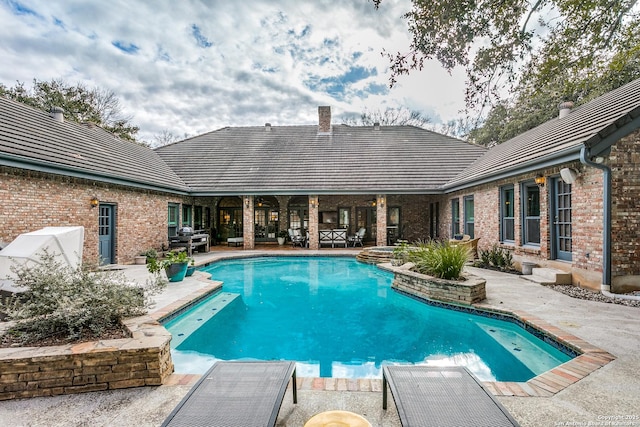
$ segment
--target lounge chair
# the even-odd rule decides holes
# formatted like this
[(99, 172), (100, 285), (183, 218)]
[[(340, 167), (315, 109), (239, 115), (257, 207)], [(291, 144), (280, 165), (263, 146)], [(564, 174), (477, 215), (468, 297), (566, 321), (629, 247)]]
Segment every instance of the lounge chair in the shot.
[(169, 415), (161, 426), (237, 426), (241, 427), (274, 426), (290, 379), (292, 379), (293, 402), (297, 404), (295, 362), (285, 361), (255, 361), (230, 362), (222, 361), (214, 364), (212, 368), (202, 377)]
[(366, 228), (360, 228), (357, 233), (353, 236), (350, 236), (348, 240), (349, 240), (350, 245), (354, 247), (358, 244), (362, 247), (363, 247), (363, 239), (366, 232)]
[(383, 371), (383, 409), (387, 410), (387, 383), (394, 400), (403, 427), (456, 426), (486, 427), (519, 426), (517, 422), (487, 389), (464, 367), (393, 366), (384, 366)]

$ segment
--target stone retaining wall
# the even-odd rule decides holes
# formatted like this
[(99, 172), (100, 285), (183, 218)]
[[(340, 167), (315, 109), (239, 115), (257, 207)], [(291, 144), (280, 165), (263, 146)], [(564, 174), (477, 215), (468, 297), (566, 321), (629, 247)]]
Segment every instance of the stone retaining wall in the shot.
[(476, 276), (468, 274), (463, 274), (466, 280), (460, 281), (440, 279), (422, 274), (402, 268), (388, 267), (388, 269), (394, 272), (394, 279), (392, 287), (409, 294), (428, 299), (449, 302), (468, 304), (473, 304), (486, 299), (485, 280)]
[(0, 400), (66, 394), (144, 386), (159, 385), (174, 371), (170, 353), (171, 334), (149, 315), (126, 320), (124, 325), (133, 333), (131, 338), (98, 341), (50, 347), (21, 347), (0, 349)]

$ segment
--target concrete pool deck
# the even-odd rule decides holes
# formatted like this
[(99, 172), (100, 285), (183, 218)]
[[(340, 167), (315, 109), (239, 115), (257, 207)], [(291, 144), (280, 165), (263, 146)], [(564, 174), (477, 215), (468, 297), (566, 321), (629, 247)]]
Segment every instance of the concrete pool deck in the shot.
[[(640, 309), (631, 307), (575, 299), (512, 275), (480, 269), (470, 269), (487, 280), (487, 304), (509, 311), (524, 311), (614, 355), (616, 359), (550, 397), (530, 397), (500, 396), (499, 400), (522, 426), (599, 425), (640, 425), (640, 319)], [(162, 386), (0, 402), (0, 425), (15, 426), (158, 426), (187, 392), (198, 377), (176, 373)], [(381, 379), (358, 383), (353, 381), (322, 381), (322, 391), (317, 380), (303, 379), (299, 381), (298, 404), (292, 405), (290, 389), (285, 397), (278, 419), (278, 426), (303, 426), (308, 419), (319, 412), (341, 409), (361, 414), (375, 426), (401, 426), (395, 408), (391, 403), (387, 411), (382, 410)], [(179, 283), (173, 283), (160, 295), (156, 296), (153, 312), (184, 298), (196, 291), (211, 286), (211, 281), (195, 276)], [(201, 264), (230, 256), (293, 254), (292, 250), (239, 250), (218, 248), (212, 253), (195, 255), (197, 264)], [(294, 254), (315, 255), (355, 255), (360, 249), (312, 251), (298, 248)], [(144, 282), (148, 276), (145, 266), (123, 266), (128, 279)]]

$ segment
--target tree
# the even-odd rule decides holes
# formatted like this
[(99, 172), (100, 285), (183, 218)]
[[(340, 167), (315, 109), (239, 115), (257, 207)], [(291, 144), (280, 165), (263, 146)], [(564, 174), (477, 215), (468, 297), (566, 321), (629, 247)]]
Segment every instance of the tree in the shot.
[[(542, 87), (553, 81), (557, 75), (584, 75), (593, 71), (597, 64), (618, 54), (624, 48), (636, 48), (639, 40), (638, 0), (516, 0), (506, 1), (480, 0), (473, 2), (466, 0), (412, 0), (412, 9), (404, 15), (412, 37), (409, 53), (385, 53), (391, 61), (391, 85), (396, 83), (398, 76), (423, 67), (425, 60), (436, 59), (449, 71), (458, 66), (466, 67), (467, 74), (466, 104), (468, 109), (482, 109), (503, 98), (507, 89), (513, 89), (528, 78), (535, 87)], [(373, 0), (374, 6), (378, 8), (382, 0)]]
[(40, 81), (33, 79), (33, 88), (25, 88), (24, 83), (18, 81), (15, 86), (10, 88), (0, 84), (0, 94), (7, 97), (45, 111), (50, 111), (52, 107), (60, 107), (64, 109), (66, 118), (72, 121), (80, 123), (85, 122), (91, 122), (101, 127), (119, 137), (126, 140), (135, 141), (135, 135), (140, 129), (131, 123), (132, 117), (124, 114), (119, 100), (113, 91), (95, 87), (90, 89), (80, 83), (71, 85), (60, 79), (53, 79), (49, 81)]
[(377, 123), (383, 126), (397, 126), (410, 125), (419, 127), (423, 127), (430, 122), (429, 118), (422, 115), (419, 111), (411, 110), (405, 107), (395, 108), (387, 107), (384, 111), (378, 110), (370, 112), (366, 110), (358, 117), (349, 117), (343, 120), (343, 123), (352, 126), (371, 126)]
[(616, 54), (608, 61), (599, 62), (588, 71), (576, 72), (570, 69), (556, 75), (554, 79), (544, 82), (538, 80), (536, 75), (530, 76), (517, 87), (512, 98), (500, 101), (488, 113), (485, 120), (474, 128), (469, 135), (469, 141), (484, 145), (503, 142), (558, 116), (557, 104), (568, 99), (578, 106), (640, 77), (640, 45), (634, 43), (629, 47), (620, 46)]
[(149, 144), (149, 145), (157, 147), (163, 146), (178, 141), (176, 140), (180, 139), (167, 129), (163, 129), (160, 133), (153, 136), (153, 143)]

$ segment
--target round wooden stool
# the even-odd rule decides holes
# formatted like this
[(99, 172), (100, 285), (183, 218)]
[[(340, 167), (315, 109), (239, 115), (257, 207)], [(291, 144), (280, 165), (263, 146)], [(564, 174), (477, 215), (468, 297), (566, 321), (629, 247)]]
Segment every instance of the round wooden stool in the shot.
[(305, 423), (304, 427), (373, 427), (365, 418), (358, 414), (347, 411), (337, 410), (332, 411), (328, 411), (317, 414), (311, 418)]

